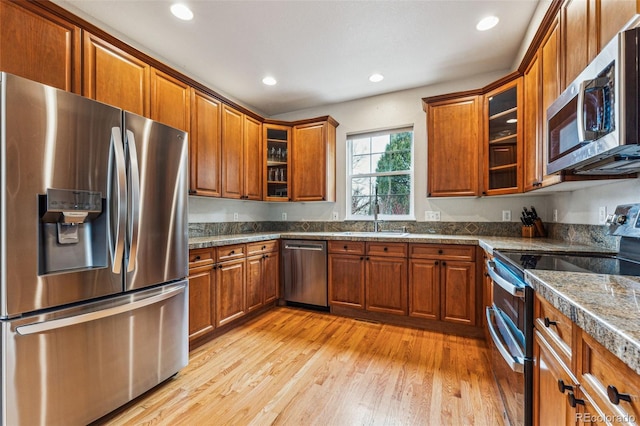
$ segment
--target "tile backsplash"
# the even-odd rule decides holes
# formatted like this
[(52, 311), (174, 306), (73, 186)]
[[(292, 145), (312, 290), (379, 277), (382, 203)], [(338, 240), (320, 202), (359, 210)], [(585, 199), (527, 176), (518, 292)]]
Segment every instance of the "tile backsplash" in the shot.
[[(353, 231), (373, 231), (373, 223), (369, 221), (346, 221), (342, 222), (330, 221), (325, 222), (317, 221), (298, 221), (294, 222), (272, 221), (254, 222), (189, 223), (189, 236), (194, 237), (262, 232), (330, 232)], [(379, 227), (383, 230), (400, 230), (406, 227), (407, 232), (414, 233), (456, 235), (474, 235), (516, 237), (521, 236), (521, 224), (516, 222), (437, 222), (395, 221), (393, 222), (382, 222)], [(571, 224), (545, 223), (549, 238), (562, 240), (573, 243), (593, 245), (617, 251), (619, 244), (619, 238), (607, 235), (607, 226)]]

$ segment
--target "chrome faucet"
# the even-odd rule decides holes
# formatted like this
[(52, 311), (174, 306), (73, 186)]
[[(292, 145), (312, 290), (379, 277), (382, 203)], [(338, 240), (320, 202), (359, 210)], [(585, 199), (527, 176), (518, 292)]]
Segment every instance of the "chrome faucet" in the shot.
[(377, 184), (375, 190), (375, 195), (373, 208), (374, 218), (374, 232), (379, 232), (379, 219), (378, 221), (379, 208), (380, 208), (378, 200), (378, 193)]

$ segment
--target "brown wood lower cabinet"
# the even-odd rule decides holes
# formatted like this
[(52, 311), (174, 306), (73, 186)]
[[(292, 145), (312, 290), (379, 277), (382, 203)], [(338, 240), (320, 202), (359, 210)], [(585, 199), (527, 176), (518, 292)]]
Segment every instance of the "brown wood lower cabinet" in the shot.
[(277, 240), (256, 243), (240, 244), (210, 248), (189, 250), (189, 338), (190, 344), (203, 342), (212, 336), (217, 327), (227, 325), (244, 316), (274, 302), (279, 296), (279, 245)]
[(214, 268), (215, 248), (190, 250), (189, 277), (189, 340), (193, 341), (206, 335), (215, 329), (215, 288), (216, 272)]
[(365, 290), (366, 310), (388, 314), (401, 315), (407, 315), (408, 311), (407, 290), (407, 259), (400, 257), (367, 256), (365, 265), (366, 273)]
[(340, 306), (348, 308), (353, 308), (361, 310), (365, 308), (365, 242), (338, 241), (328, 241), (328, 280), (329, 286), (328, 290), (329, 302), (330, 306)]
[(475, 246), (461, 246), (426, 244), (411, 244), (410, 249), (409, 272), (409, 315), (413, 317), (444, 321), (472, 326), (476, 326), (476, 294), (477, 290), (476, 279)]

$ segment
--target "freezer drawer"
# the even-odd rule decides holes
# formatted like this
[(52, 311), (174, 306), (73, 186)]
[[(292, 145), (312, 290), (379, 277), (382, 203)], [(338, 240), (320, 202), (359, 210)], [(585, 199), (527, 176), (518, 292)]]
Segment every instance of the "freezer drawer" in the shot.
[(80, 306), (11, 321), (2, 321), (2, 343), (4, 355), (2, 361), (2, 425), (85, 425), (117, 408), (178, 372), (188, 361), (188, 298), (187, 281), (175, 283)]
[(328, 307), (327, 282), (327, 258), (326, 241), (288, 240), (284, 240), (281, 245), (284, 289), (284, 297), (285, 301), (325, 307)]

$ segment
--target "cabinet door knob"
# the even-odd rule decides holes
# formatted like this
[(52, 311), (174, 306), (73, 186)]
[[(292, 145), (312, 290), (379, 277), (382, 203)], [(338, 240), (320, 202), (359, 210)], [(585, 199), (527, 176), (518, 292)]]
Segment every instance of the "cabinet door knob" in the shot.
[(558, 322), (550, 320), (548, 317), (545, 317), (544, 320), (544, 324), (546, 328), (548, 328), (552, 325), (556, 326)]
[(366, 259), (368, 262), (370, 258), (368, 257), (366, 257)]
[(616, 387), (610, 384), (607, 388), (607, 394), (609, 399), (611, 403), (615, 405), (619, 405), (620, 401), (624, 401), (631, 402), (631, 397), (629, 394), (625, 394), (619, 393)]
[(364, 260), (364, 257), (362, 256), (361, 255), (360, 260)]
[(578, 405), (585, 405), (585, 401), (581, 399), (576, 398), (573, 392), (568, 393), (568, 397), (569, 403), (572, 408), (574, 408)]
[(574, 386), (565, 384), (563, 380), (562, 379), (558, 379), (558, 390), (562, 393), (563, 393), (567, 390), (569, 391), (573, 391)]
[(439, 261), (435, 261), (434, 263), (435, 265), (439, 265)]
[(442, 263), (442, 266), (446, 266), (446, 262), (444, 260)]

